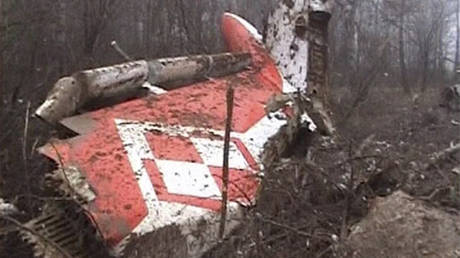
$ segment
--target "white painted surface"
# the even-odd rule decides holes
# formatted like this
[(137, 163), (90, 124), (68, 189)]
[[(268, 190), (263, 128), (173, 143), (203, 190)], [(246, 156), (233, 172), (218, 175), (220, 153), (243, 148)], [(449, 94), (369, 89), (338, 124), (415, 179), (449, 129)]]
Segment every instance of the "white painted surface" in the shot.
[(154, 222), (161, 220), (160, 215), (160, 209), (159, 202), (148, 173), (143, 161), (143, 159), (153, 159), (153, 155), (149, 147), (142, 130), (139, 130), (139, 127), (134, 124), (127, 123), (122, 120), (115, 120), (118, 131), (129, 160), (131, 167), (139, 185), (140, 190), (145, 201), (148, 212), (147, 216), (142, 221), (134, 230), (133, 233), (137, 233), (141, 234), (145, 232), (150, 232), (155, 229)]
[(279, 70), (287, 83), (283, 83), (283, 93), (290, 93), (299, 90), (305, 90), (307, 86), (306, 82), (308, 66), (308, 43), (306, 38), (300, 38), (295, 35), (295, 19), (300, 16), (303, 16), (305, 20), (308, 20), (306, 13), (308, 9), (308, 0), (293, 0), (294, 4), (293, 8), (289, 8), (281, 1), (276, 9), (269, 18), (269, 24), (267, 32), (267, 36), (266, 45), (271, 54), (276, 61)]
[[(219, 236), (220, 214), (208, 212), (200, 217), (193, 217), (185, 221), (182, 228), (182, 235), (186, 236), (187, 239), (188, 257), (193, 258), (197, 258), (202, 256), (204, 252), (208, 250), (217, 244), (219, 240)], [(239, 204), (234, 202), (229, 202), (227, 208), (227, 213), (225, 235), (232, 231), (236, 226), (240, 224), (243, 217), (243, 211)], [(203, 227), (202, 223), (200, 223), (200, 218), (207, 222), (206, 227)]]
[(316, 124), (313, 121), (308, 115), (308, 114), (305, 113), (301, 115), (301, 121), (299, 121), (303, 124), (308, 123), (308, 129), (312, 132), (314, 132), (317, 128)]
[[(201, 157), (205, 164), (211, 166), (218, 167), (222, 167), (223, 163), (223, 155), (224, 141), (220, 141), (203, 138), (193, 138), (192, 136), (191, 140)], [(250, 169), (249, 166), (244, 157), (233, 142), (230, 142), (229, 155), (229, 168), (242, 169)]]
[(310, 6), (313, 11), (320, 12), (326, 12), (330, 13), (332, 8), (332, 0), (325, 0), (327, 1), (321, 0), (309, 0), (310, 2)]
[(169, 193), (177, 194), (187, 196), (216, 199), (221, 197), (220, 191), (215, 181), (210, 172), (209, 168), (204, 164), (185, 162), (166, 160), (154, 160), (160, 172)]
[[(283, 93), (292, 93), (296, 92), (300, 89), (303, 89), (299, 86), (298, 88), (293, 86), (284, 76), (282, 76), (283, 86), (282, 85)], [(306, 83), (305, 86), (306, 88)]]
[[(207, 166), (221, 167), (223, 156), (223, 142), (204, 138), (191, 137), (191, 133), (199, 131), (201, 135), (224, 135), (224, 131), (201, 128), (172, 126), (155, 123), (131, 121), (116, 119), (115, 123), (135, 176), (138, 181), (141, 192), (147, 205), (148, 214), (136, 228), (133, 233), (143, 234), (153, 231), (155, 228), (168, 225), (168, 221), (176, 221), (180, 216), (171, 211), (163, 209), (158, 199), (143, 160), (153, 160), (157, 165), (169, 192), (187, 196), (216, 198), (220, 198), (220, 192)], [(164, 160), (156, 158), (145, 137), (145, 132), (158, 131), (171, 136), (182, 136), (191, 140), (205, 164), (170, 160)], [(255, 160), (260, 163), (260, 157), (264, 145), (271, 136), (275, 134), (286, 121), (275, 117), (283, 117), (282, 112), (272, 118), (264, 117), (245, 133), (232, 133), (230, 137), (239, 139), (247, 148)], [(229, 163), (230, 168), (250, 170), (248, 163), (236, 146), (232, 142)]]
[(167, 91), (162, 88), (151, 84), (147, 81), (142, 85), (142, 87), (147, 89), (152, 93), (156, 95), (159, 95), (167, 93)]
[(264, 117), (245, 133), (240, 136), (240, 140), (244, 143), (246, 147), (252, 155), (256, 162), (262, 167), (261, 161), (261, 157), (263, 150), (263, 148), (268, 139), (277, 133), (282, 126), (286, 124), (287, 120), (285, 115), (281, 112), (275, 112), (270, 114), (271, 119), (267, 116)]
[[(148, 214), (132, 233), (141, 235), (152, 232), (156, 229), (170, 225), (180, 225), (183, 234), (187, 239), (186, 244), (189, 251), (190, 257), (197, 257), (217, 243), (210, 241), (217, 239), (220, 215), (207, 209), (176, 203), (159, 201), (146, 170), (143, 160), (154, 160), (162, 175), (167, 188), (170, 193), (199, 197), (220, 198), (220, 192), (207, 166), (221, 167), (223, 156), (223, 142), (204, 138), (192, 137), (193, 133), (198, 131), (202, 135), (211, 135), (224, 136), (224, 131), (205, 128), (196, 128), (185, 126), (173, 126), (157, 123), (130, 121), (116, 119), (115, 122), (135, 175), (139, 180), (139, 186), (147, 204)], [(160, 132), (172, 136), (180, 136), (190, 139), (203, 160), (204, 164), (166, 160), (156, 158), (145, 138), (144, 134), (150, 131)], [(245, 133), (238, 133), (232, 132), (231, 137), (241, 140), (260, 167), (262, 167), (260, 161), (264, 146), (270, 137), (276, 134), (282, 126), (286, 124), (286, 116), (280, 112), (271, 113), (272, 118), (264, 117)], [(235, 144), (231, 143), (229, 159), (229, 168), (250, 170), (248, 163)], [(243, 215), (240, 205), (234, 201), (228, 204), (227, 231), (229, 231), (238, 224)], [(240, 17), (227, 13), (242, 23), (257, 40), (261, 41), (262, 37), (252, 25)], [(296, 91), (300, 87), (306, 87), (306, 85), (293, 85), (285, 79), (283, 89), (288, 92)], [(116, 254), (120, 255), (124, 247), (128, 242), (131, 236), (127, 236), (114, 250)], [(286, 60), (290, 71), (298, 68), (298, 62), (294, 67)], [(195, 231), (199, 226), (203, 235), (196, 236)], [(200, 221), (207, 221), (204, 230)]]
[[(208, 250), (204, 247), (210, 248), (213, 244), (210, 239), (216, 239), (218, 230), (213, 228), (218, 224), (217, 216), (219, 216), (219, 214), (200, 207), (192, 206), (179, 203), (174, 203), (162, 201), (158, 201), (158, 207), (163, 215), (161, 219), (151, 220), (152, 229), (158, 229), (166, 226), (179, 225), (184, 236), (186, 236), (187, 240), (184, 244), (189, 251), (190, 257), (199, 257), (202, 253), (203, 250)], [(112, 255), (117, 256), (123, 255), (123, 251), (126, 246), (134, 235), (143, 235), (154, 231), (150, 230), (148, 231), (143, 231), (133, 232), (133, 234), (126, 237), (112, 250)], [(229, 203), (228, 218), (231, 220), (240, 218), (241, 212), (238, 205), (234, 203)], [(192, 234), (197, 225), (200, 221), (206, 221), (206, 228), (202, 229), (203, 235)]]
[[(191, 257), (195, 257), (203, 250), (202, 246), (211, 246), (213, 243), (203, 242), (202, 238), (188, 234), (200, 219), (207, 220), (207, 227), (210, 235), (206, 239), (216, 239), (218, 230), (217, 218), (219, 214), (206, 209), (188, 205), (159, 201), (143, 160), (153, 160), (158, 167), (169, 193), (205, 198), (219, 199), (221, 195), (219, 188), (210, 173), (208, 166), (222, 167), (222, 156), (223, 142), (209, 139), (192, 137), (192, 133), (199, 131), (201, 135), (213, 135), (224, 136), (224, 131), (183, 126), (171, 126), (163, 124), (116, 119), (115, 122), (134, 174), (138, 180), (139, 186), (147, 207), (148, 214), (138, 226), (134, 229), (133, 234), (141, 235), (152, 232), (156, 229), (173, 224), (180, 225), (188, 239), (186, 244), (189, 245)], [(190, 138), (205, 164), (160, 159), (156, 158), (146, 139), (144, 134), (152, 131), (161, 132), (170, 136), (178, 136)], [(260, 157), (264, 145), (270, 137), (274, 135), (286, 122), (282, 113), (272, 114), (272, 118), (264, 117), (245, 133), (232, 133), (230, 137), (239, 139), (247, 148), (255, 160), (260, 164)], [(233, 168), (250, 170), (248, 163), (236, 146), (232, 142), (229, 163), (229, 167)], [(229, 221), (241, 216), (241, 209), (237, 203), (229, 202)], [(127, 236), (114, 250), (114, 254), (120, 255), (125, 245), (129, 242), (130, 236)], [(229, 229), (237, 223), (232, 220), (233, 225)]]

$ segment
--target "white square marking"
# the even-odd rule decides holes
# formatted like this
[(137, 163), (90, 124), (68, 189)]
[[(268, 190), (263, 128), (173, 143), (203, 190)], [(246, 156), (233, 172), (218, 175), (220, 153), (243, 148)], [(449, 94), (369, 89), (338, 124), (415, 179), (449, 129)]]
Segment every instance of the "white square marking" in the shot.
[[(195, 146), (203, 161), (207, 166), (222, 167), (223, 165), (223, 152), (224, 142), (220, 141), (212, 140), (204, 138), (191, 138), (191, 140)], [(229, 157), (229, 168), (240, 169), (248, 169), (249, 165), (244, 157), (233, 142), (230, 142)]]
[(207, 166), (203, 164), (166, 160), (155, 160), (157, 166), (160, 172), (169, 193), (181, 195), (191, 196), (205, 198), (212, 198), (216, 199), (221, 197), (221, 193)]

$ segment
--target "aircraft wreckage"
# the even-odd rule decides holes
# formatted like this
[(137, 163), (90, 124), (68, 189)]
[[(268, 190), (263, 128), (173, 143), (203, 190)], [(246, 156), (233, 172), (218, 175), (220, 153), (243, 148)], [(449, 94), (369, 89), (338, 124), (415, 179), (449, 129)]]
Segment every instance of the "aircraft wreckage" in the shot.
[(34, 246), (35, 254), (41, 257), (94, 257), (86, 243), (95, 239), (114, 256), (149, 257), (167, 249), (167, 257), (199, 257), (219, 241), (219, 229), (222, 225), (221, 214), (224, 184), (222, 172), (225, 159), (224, 151), (229, 87), (233, 90), (233, 116), (227, 149), (228, 181), (225, 185), (227, 198), (224, 236), (236, 227), (243, 216), (245, 207), (255, 204), (264, 160), (271, 157), (262, 151), (271, 137), (281, 137), (273, 152), (281, 152), (287, 142), (292, 141), (299, 128), (316, 129), (299, 102), (309, 102), (300, 94), (284, 95), (281, 106), (275, 104), (284, 91), (293, 88), (281, 75), (275, 63), (261, 43), (261, 37), (253, 27), (240, 17), (227, 13), (222, 18), (222, 33), (229, 52), (219, 54), (132, 61), (117, 65), (78, 72), (57, 82), (45, 101), (34, 114), (47, 123), (69, 129), (77, 135), (67, 139), (52, 139), (38, 151), (55, 161), (58, 167), (46, 180), (59, 191), (66, 201), (46, 204), (42, 215), (28, 222), (22, 236)]

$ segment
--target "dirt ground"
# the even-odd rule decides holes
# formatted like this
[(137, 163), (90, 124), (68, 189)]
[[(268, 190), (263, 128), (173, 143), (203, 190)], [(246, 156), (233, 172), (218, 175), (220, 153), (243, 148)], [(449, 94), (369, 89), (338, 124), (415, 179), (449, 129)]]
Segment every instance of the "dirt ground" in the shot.
[[(257, 206), (248, 210), (247, 221), (223, 243), (207, 253), (204, 257), (342, 257), (341, 244), (348, 234), (351, 226), (365, 217), (374, 198), (378, 196), (386, 196), (399, 189), (440, 209), (460, 210), (460, 175), (453, 173), (453, 168), (460, 164), (460, 156), (449, 156), (441, 160), (435, 160), (433, 154), (460, 142), (460, 126), (454, 125), (453, 120), (460, 121), (460, 114), (439, 108), (441, 85), (415, 98), (406, 97), (398, 88), (374, 88), (367, 101), (360, 106), (346, 122), (342, 120), (350, 100), (342, 89), (332, 89), (333, 97), (334, 116), (339, 134), (334, 138), (317, 136), (304, 140), (300, 139), (283, 157), (267, 167)], [(27, 152), (28, 160), (22, 161), (23, 115), (11, 135), (9, 151), (1, 153), (0, 196), (18, 206), (22, 213), (16, 218), (20, 221), (25, 221), (37, 215), (42, 203), (56, 194), (42, 188), (45, 173), (54, 169), (51, 163), (33, 152), (33, 148), (40, 145), (49, 135), (48, 127), (31, 120)], [(0, 220), (0, 257), (32, 257), (31, 250), (16, 233), (7, 231), (12, 226)]]
[(460, 155), (456, 155), (437, 160), (432, 154), (443, 150), (460, 142), (460, 127), (454, 123), (460, 120), (460, 113), (449, 112), (439, 106), (441, 86), (419, 95), (419, 98), (407, 97), (398, 88), (374, 89), (366, 102), (359, 107), (346, 122), (342, 118), (347, 111), (347, 104), (351, 102), (340, 89), (333, 90), (334, 113), (339, 135), (333, 138), (317, 136), (305, 154), (305, 146), (293, 146), (290, 156), (280, 160), (267, 169), (266, 176), (257, 206), (249, 212), (248, 221), (227, 241), (207, 254), (207, 257), (345, 257), (353, 251), (344, 242), (350, 232), (350, 228), (366, 216), (375, 197), (387, 196), (397, 190), (401, 190), (439, 209), (456, 212), (460, 211), (460, 176), (452, 171), (460, 162)]

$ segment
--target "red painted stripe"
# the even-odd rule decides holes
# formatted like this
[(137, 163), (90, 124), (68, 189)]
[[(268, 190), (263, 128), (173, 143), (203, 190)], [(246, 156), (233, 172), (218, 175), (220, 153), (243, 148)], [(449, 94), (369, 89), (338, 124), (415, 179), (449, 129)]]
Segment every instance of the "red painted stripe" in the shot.
[(236, 138), (232, 138), (231, 141), (235, 143), (235, 144), (246, 160), (251, 168), (252, 169), (256, 171), (260, 170), (260, 168), (259, 166), (249, 151), (246, 147), (241, 141), (240, 139)]
[(157, 159), (170, 160), (189, 162), (198, 163), (203, 163), (202, 159), (191, 141), (187, 138), (179, 136), (171, 136), (164, 134), (160, 134), (155, 132), (145, 134), (146, 139), (147, 139), (154, 154)]
[(97, 196), (95, 200), (89, 204), (89, 210), (92, 214), (105, 238), (110, 244), (116, 244), (120, 241), (136, 227), (147, 214), (147, 209), (143, 198), (124, 149), (113, 121), (111, 123), (107, 121), (107, 123), (100, 123), (97, 129), (83, 138), (76, 138), (79, 140), (72, 140), (70, 147), (70, 161), (66, 165), (74, 165), (78, 167), (91, 185)]
[[(230, 201), (237, 201), (243, 203), (247, 205), (252, 203), (255, 197), (259, 181), (251, 171), (233, 169), (229, 168), (229, 182), (228, 195)], [(220, 189), (222, 190), (222, 168), (218, 167), (210, 167), (211, 173), (215, 179)]]

